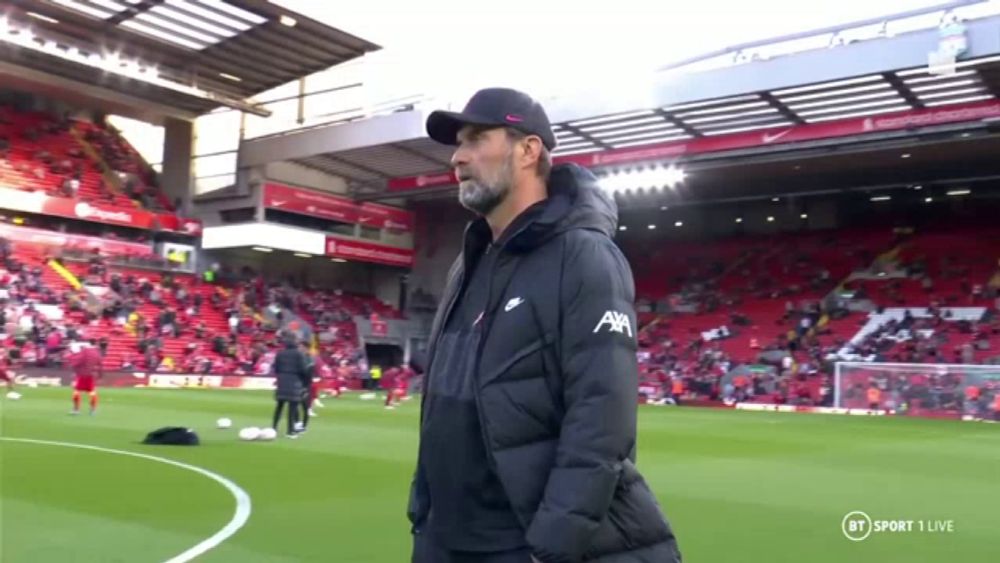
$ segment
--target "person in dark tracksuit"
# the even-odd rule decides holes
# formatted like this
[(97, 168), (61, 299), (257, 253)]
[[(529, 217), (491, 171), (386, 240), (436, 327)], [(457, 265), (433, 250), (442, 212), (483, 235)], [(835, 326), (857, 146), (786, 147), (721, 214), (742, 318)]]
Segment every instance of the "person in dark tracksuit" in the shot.
[(682, 561), (676, 538), (659, 505), (635, 465), (638, 382), (636, 321), (633, 278), (628, 263), (612, 239), (617, 227), (617, 208), (588, 170), (572, 164), (552, 167), (549, 154), (556, 142), (543, 108), (524, 93), (493, 87), (476, 93), (461, 113), (433, 112), (426, 125), (430, 138), (457, 146), (451, 161), (459, 181), (459, 203), (480, 216), (466, 228), (462, 252), (452, 266), (430, 336), (421, 409), (420, 443), (408, 510), (414, 536), (413, 563), (673, 563)]
[(309, 412), (311, 407), (311, 391), (313, 379), (315, 375), (315, 360), (310, 352), (309, 347), (304, 341), (299, 344), (299, 350), (306, 362), (305, 376), (303, 380), (303, 391), (300, 405), (301, 409), (301, 426), (297, 429), (300, 433), (304, 433), (308, 427), (310, 416)]
[(299, 405), (303, 398), (303, 392), (306, 388), (303, 383), (309, 376), (308, 364), (304, 354), (298, 349), (295, 336), (287, 333), (282, 337), (284, 348), (276, 354), (272, 370), (276, 378), (276, 389), (275, 394), (276, 404), (273, 418), (272, 427), (277, 430), (282, 411), (286, 403), (288, 404), (287, 425), (287, 438), (297, 438), (296, 424), (299, 411)]

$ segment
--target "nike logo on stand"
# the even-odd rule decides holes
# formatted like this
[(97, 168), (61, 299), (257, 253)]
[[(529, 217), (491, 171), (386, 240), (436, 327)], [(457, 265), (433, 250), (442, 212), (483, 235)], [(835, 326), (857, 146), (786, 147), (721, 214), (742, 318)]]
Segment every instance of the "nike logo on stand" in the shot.
[(772, 143), (780, 139), (792, 131), (792, 129), (790, 128), (775, 134), (768, 133), (764, 133), (761, 138), (762, 142), (766, 144)]

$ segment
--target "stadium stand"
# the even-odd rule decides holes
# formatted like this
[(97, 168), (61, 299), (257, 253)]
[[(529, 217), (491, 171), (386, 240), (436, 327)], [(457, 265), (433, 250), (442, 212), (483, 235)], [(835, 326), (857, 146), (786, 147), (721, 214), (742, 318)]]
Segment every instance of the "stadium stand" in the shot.
[[(299, 290), (285, 283), (268, 283), (251, 271), (239, 276), (226, 271), (218, 284), (207, 284), (194, 275), (174, 272), (159, 257), (109, 254), (86, 248), (57, 249), (49, 246), (0, 239), (0, 281), (6, 350), (16, 349), (18, 357), (40, 365), (59, 364), (64, 346), (59, 344), (75, 338), (100, 341), (106, 370), (227, 374), (268, 374), (280, 323), (268, 322), (263, 313), (269, 308), (291, 311), (310, 324), (317, 336), (315, 343), (322, 364), (335, 369), (348, 385), (359, 387), (365, 368), (353, 317), (374, 315), (389, 319), (403, 318), (399, 311), (371, 297), (335, 291)], [(84, 287), (80, 289), (50, 264), (54, 259)]]
[(87, 202), (108, 204), (126, 209), (173, 210), (162, 192), (147, 184), (151, 178), (146, 172), (147, 166), (133, 148), (114, 133), (90, 122), (66, 118), (58, 118), (39, 112), (20, 112), (9, 106), (0, 106), (0, 185), (30, 191), (41, 191), (55, 197), (70, 197)]
[[(888, 229), (855, 229), (764, 237), (737, 238), (716, 242), (627, 249), (636, 273), (641, 312), (640, 354), (643, 382), (654, 398), (673, 394), (673, 380), (681, 379), (686, 399), (747, 399), (765, 402), (829, 403), (833, 360), (842, 359), (944, 363), (986, 363), (1000, 360), (1000, 323), (996, 315), (1000, 284), (996, 229), (988, 226), (957, 229), (932, 228), (911, 236)], [(766, 366), (743, 377), (732, 375), (731, 369), (741, 364)], [(945, 307), (975, 307), (959, 316)], [(880, 315), (889, 307), (912, 306), (912, 312), (892, 309), (887, 316)]]
[[(351, 373), (357, 376), (360, 357), (352, 315), (377, 314), (387, 318), (399, 318), (401, 313), (369, 297), (269, 287), (254, 300), (250, 288), (262, 287), (262, 280), (236, 280), (228, 286), (204, 284), (193, 275), (171, 272), (166, 261), (151, 252), (116, 252), (70, 245), (57, 249), (42, 245), (2, 239), (4, 321), (16, 327), (23, 316), (27, 331), (6, 330), (6, 346), (43, 364), (60, 361), (63, 346), (44, 346), (51, 333), (53, 343), (67, 340), (67, 335), (101, 341), (107, 370), (183, 371), (201, 373), (267, 373), (275, 328), (263, 322), (260, 311), (286, 296), (288, 305), (325, 331), (336, 335), (320, 348), (324, 360), (336, 366), (352, 366)], [(136, 151), (114, 130), (89, 122), (0, 106), (0, 185), (128, 209), (172, 211), (174, 207), (155, 186), (155, 176)], [(79, 290), (49, 264), (54, 258), (87, 287)], [(66, 231), (66, 223), (36, 217), (39, 226), (54, 231)], [(111, 241), (123, 233), (108, 229), (100, 235)], [(148, 236), (132, 230), (125, 236), (148, 242)], [(233, 339), (229, 317), (236, 316), (238, 331)], [(46, 316), (31, 304), (50, 305)]]

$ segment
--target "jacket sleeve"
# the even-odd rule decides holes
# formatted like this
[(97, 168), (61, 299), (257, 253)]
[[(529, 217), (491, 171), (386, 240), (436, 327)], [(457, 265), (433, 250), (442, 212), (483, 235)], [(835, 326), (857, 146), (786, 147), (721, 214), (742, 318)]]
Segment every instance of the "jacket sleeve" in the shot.
[(638, 369), (636, 356), (637, 342), (633, 279), (628, 263), (611, 240), (588, 232), (566, 250), (560, 284), (560, 328), (559, 341), (565, 413), (562, 423), (554, 465), (550, 472), (542, 501), (527, 531), (527, 539), (536, 557), (546, 563), (574, 563), (581, 560), (595, 531), (607, 514), (622, 468), (622, 461), (628, 457), (635, 444)]

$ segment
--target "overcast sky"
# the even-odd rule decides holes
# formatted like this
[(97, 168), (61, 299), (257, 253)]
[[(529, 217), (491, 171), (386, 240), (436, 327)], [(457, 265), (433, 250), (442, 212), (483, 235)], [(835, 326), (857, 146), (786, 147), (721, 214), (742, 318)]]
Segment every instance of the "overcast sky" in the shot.
[(559, 82), (604, 87), (658, 66), (735, 44), (941, 4), (941, 0), (824, 0), (809, 2), (801, 0), (704, 0), (677, 2), (646, 0), (585, 1), (577, 0), (508, 0), (488, 3), (465, 0), (364, 0), (360, 2), (331, 2), (315, 0), (275, 0), (278, 4), (382, 45), (387, 51), (381, 55), (394, 63), (387, 71), (403, 82), (426, 82), (440, 86), (474, 88), (501, 84), (533, 89)]

